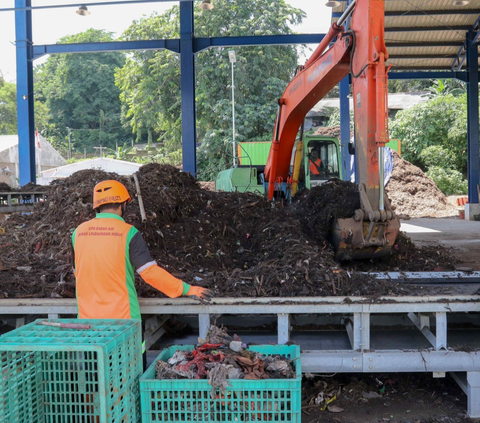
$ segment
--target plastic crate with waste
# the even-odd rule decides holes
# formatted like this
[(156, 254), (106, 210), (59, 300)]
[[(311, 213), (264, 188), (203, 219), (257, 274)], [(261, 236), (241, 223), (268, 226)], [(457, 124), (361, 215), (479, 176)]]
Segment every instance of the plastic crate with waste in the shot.
[[(206, 379), (182, 380), (159, 380), (155, 378), (156, 370), (155, 366), (156, 360), (147, 370), (140, 379), (142, 418), (142, 423), (161, 422), (280, 422), (301, 422), (301, 374), (300, 351), (299, 346), (270, 345), (252, 346), (248, 349), (266, 355), (282, 355), (293, 360), (297, 375), (292, 379), (265, 379), (259, 380), (231, 379), (225, 394), (221, 394), (218, 388), (212, 398), (211, 392), (212, 388)], [(162, 351), (157, 360), (167, 361), (178, 350), (194, 350), (194, 345), (171, 346)]]
[(140, 407), (139, 381), (142, 371), (141, 326), (140, 320), (113, 320), (55, 319), (48, 322), (91, 325), (90, 329), (81, 330), (39, 325), (37, 321), (0, 336), (0, 421), (8, 423), (75, 423), (80, 422), (103, 423), (135, 423), (141, 420)]

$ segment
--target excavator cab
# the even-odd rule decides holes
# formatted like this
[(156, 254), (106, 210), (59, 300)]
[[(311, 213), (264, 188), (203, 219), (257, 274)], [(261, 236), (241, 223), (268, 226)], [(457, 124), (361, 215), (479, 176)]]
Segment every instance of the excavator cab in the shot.
[(341, 168), (339, 159), (340, 157), (338, 144), (338, 140), (334, 138), (316, 138), (307, 141), (307, 147), (305, 150), (305, 155), (304, 162), (306, 178), (306, 184), (307, 188), (312, 188), (323, 183), (332, 178), (341, 178)]

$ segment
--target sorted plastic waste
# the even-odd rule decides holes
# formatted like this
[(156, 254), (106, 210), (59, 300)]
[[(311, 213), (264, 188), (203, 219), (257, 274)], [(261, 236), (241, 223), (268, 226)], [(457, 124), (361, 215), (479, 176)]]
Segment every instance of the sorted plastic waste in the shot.
[[(234, 335), (234, 340), (230, 342), (230, 338), (224, 328), (212, 325), (205, 339), (199, 339), (199, 344), (191, 351), (177, 350), (168, 361), (156, 360), (156, 378), (161, 380), (166, 379), (208, 379), (212, 389), (212, 400), (217, 388), (224, 395), (229, 385), (228, 379), (247, 379), (251, 380), (272, 379), (293, 379), (296, 375), (293, 361), (284, 356), (278, 355), (266, 356), (257, 352), (249, 351), (238, 336)], [(233, 343), (234, 349), (229, 348)]]

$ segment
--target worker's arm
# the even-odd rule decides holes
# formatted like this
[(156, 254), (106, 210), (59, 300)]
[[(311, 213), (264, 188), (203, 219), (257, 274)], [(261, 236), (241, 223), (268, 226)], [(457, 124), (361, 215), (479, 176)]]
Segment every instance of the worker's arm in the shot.
[(77, 230), (76, 228), (72, 234), (70, 246), (71, 260), (72, 267), (74, 274), (75, 272), (75, 239)]
[(182, 296), (194, 296), (201, 299), (210, 300), (213, 296), (213, 292), (204, 288), (190, 285), (175, 277), (165, 270), (157, 265), (156, 261), (152, 258), (147, 245), (140, 232), (137, 231), (129, 243), (129, 254), (130, 260), (136, 270), (140, 275), (144, 281), (160, 291), (169, 297), (174, 298)]

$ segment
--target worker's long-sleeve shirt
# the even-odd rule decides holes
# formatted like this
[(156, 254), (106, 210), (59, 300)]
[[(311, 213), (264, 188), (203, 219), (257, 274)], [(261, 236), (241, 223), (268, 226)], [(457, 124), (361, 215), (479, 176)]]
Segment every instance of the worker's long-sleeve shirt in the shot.
[(134, 283), (134, 271), (138, 272), (143, 280), (168, 296), (172, 298), (187, 294), (190, 286), (157, 265), (151, 256), (148, 247), (141, 234), (136, 228), (128, 224), (118, 215), (107, 213), (99, 213), (95, 218), (80, 225), (72, 235), (75, 261), (76, 292), (79, 318), (98, 318), (111, 319), (132, 318), (137, 319), (141, 318), (139, 305)]

